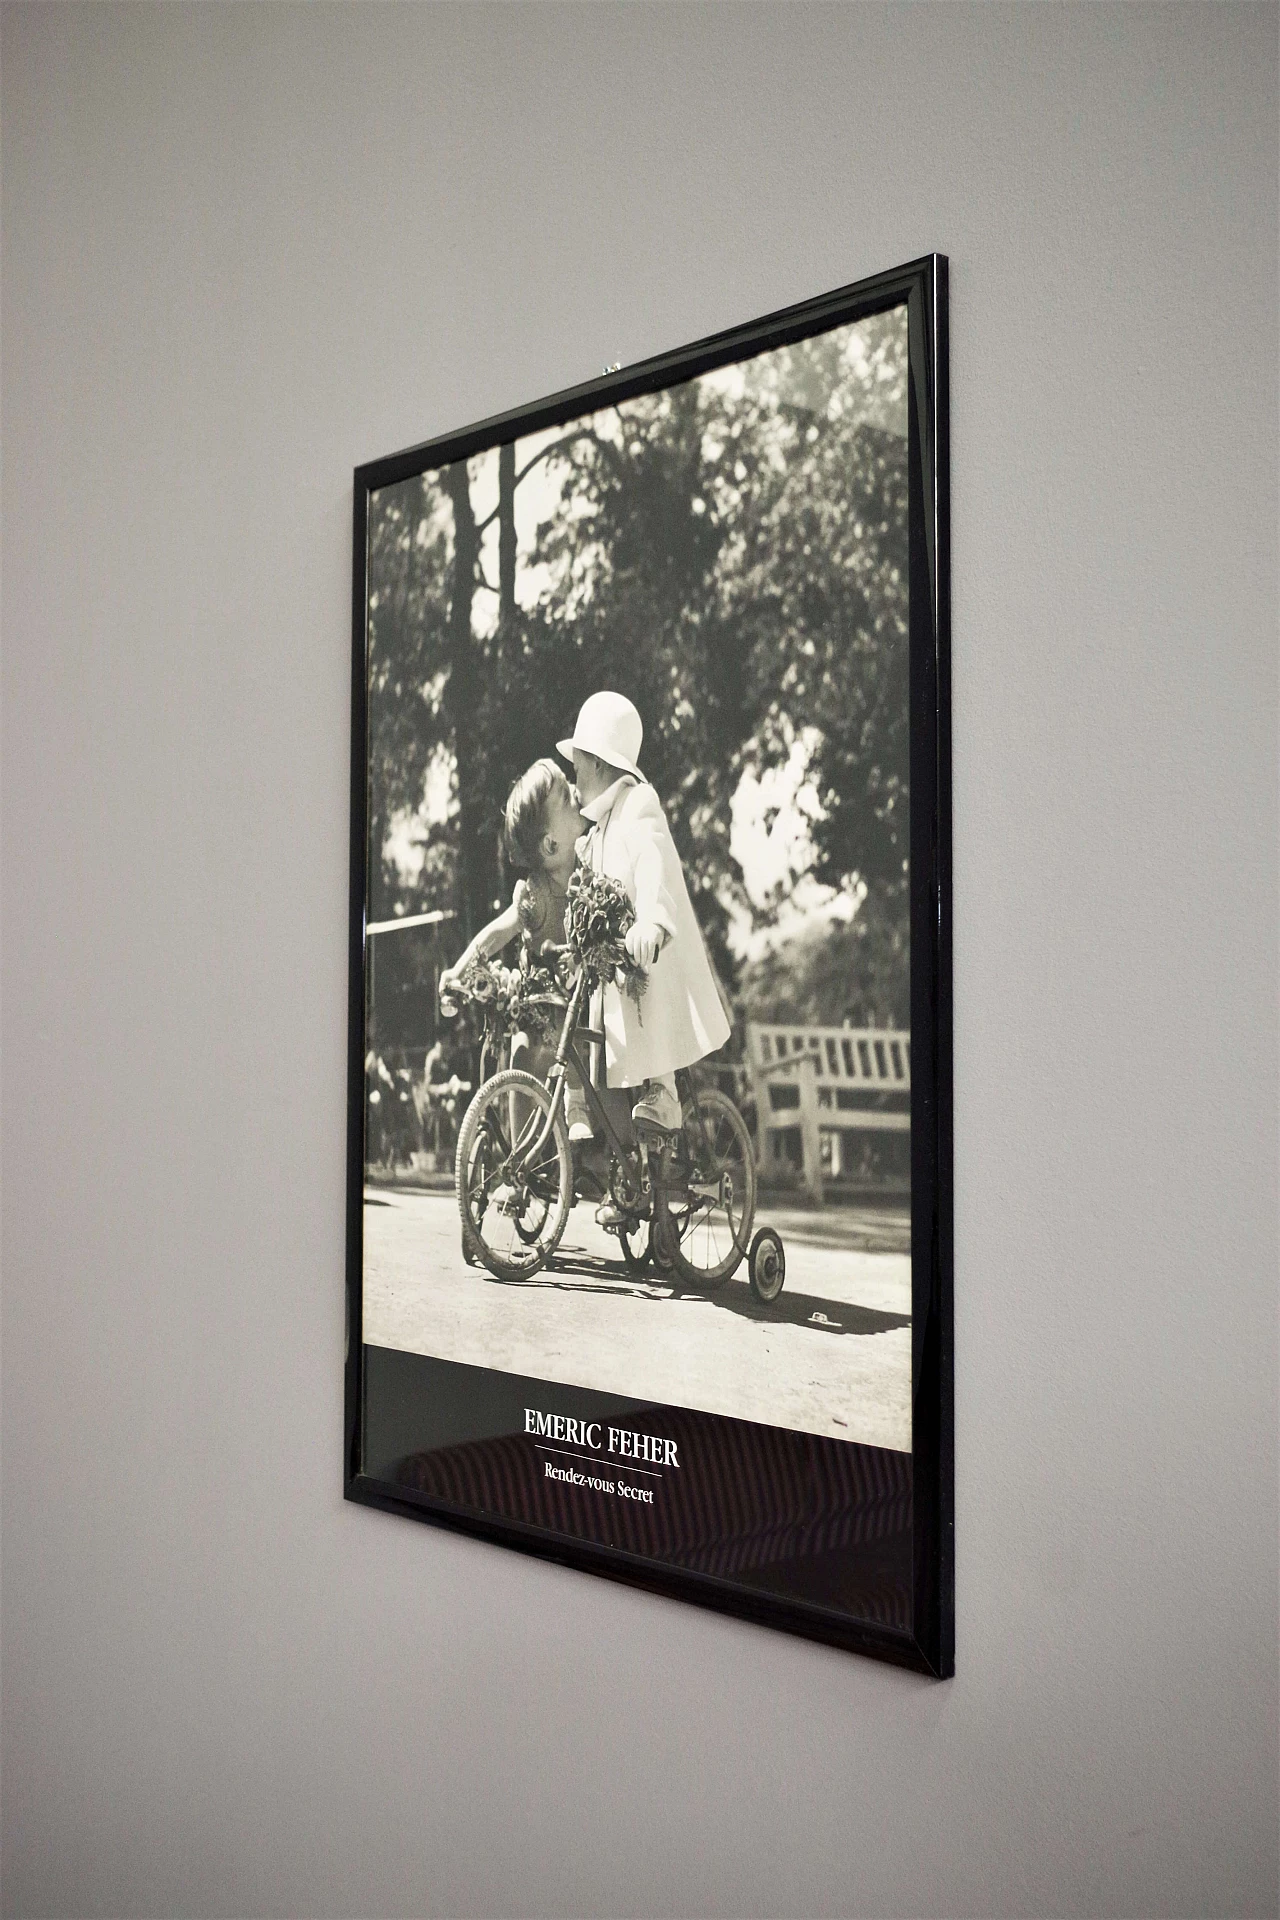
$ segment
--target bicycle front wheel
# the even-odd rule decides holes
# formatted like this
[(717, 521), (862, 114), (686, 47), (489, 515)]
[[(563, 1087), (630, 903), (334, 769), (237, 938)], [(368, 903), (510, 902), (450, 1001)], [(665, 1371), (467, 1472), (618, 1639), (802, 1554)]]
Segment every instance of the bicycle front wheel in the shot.
[(467, 1111), (459, 1137), (455, 1167), (456, 1187), (464, 1237), (487, 1269), (502, 1281), (527, 1279), (547, 1263), (563, 1234), (573, 1197), (572, 1159), (562, 1112), (557, 1108), (544, 1143), (537, 1148), (553, 1103), (547, 1087), (532, 1075), (513, 1068), (495, 1074), (477, 1093)]

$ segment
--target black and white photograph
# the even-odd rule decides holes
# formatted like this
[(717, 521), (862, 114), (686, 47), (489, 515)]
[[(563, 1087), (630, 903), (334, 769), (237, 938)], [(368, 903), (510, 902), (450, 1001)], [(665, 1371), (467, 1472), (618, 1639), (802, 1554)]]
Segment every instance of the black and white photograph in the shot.
[[(367, 1341), (904, 1450), (910, 1447), (906, 314), (904, 307), (381, 490), (370, 510), (370, 924), (364, 1328)], [(582, 965), (592, 969), (580, 1020), (605, 1042), (577, 1041), (555, 1126), (521, 1179), (492, 1184), (491, 1156), (543, 1111), (541, 1099), (480, 1077), (499, 1067), (545, 1082)], [(777, 1235), (786, 1282), (751, 1274), (750, 1248), (758, 1231)], [(460, 1218), (454, 1175), (460, 1138), (471, 1216)], [(652, 1179), (666, 1138), (671, 1181)], [(770, 1238), (755, 1263), (780, 1260)]]
[[(920, 1347), (913, 1292), (913, 1164), (913, 1058), (912, 704), (911, 328), (906, 290), (834, 321), (823, 314), (688, 373), (485, 434), (471, 450), (369, 476), (355, 603), (363, 714), (361, 951), (359, 1303), (367, 1441), (378, 1429), (378, 1394), (434, 1402), (444, 1381), (522, 1381), (876, 1452), (899, 1534), (910, 1530), (914, 1371)], [(523, 1396), (546, 1479), (593, 1466), (592, 1423), (530, 1391)], [(386, 1443), (395, 1481), (439, 1492), (430, 1451)], [(890, 1604), (863, 1592), (865, 1610), (902, 1627)]]

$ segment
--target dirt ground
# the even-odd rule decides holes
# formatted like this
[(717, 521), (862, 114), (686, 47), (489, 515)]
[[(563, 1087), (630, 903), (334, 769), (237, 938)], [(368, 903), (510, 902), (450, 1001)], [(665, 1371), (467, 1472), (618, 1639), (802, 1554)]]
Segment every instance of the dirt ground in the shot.
[(785, 1289), (773, 1306), (761, 1306), (748, 1287), (745, 1268), (714, 1296), (678, 1292), (649, 1273), (636, 1278), (625, 1268), (617, 1240), (594, 1224), (594, 1206), (580, 1202), (572, 1213), (553, 1269), (516, 1284), (503, 1284), (462, 1261), (458, 1213), (453, 1194), (370, 1187), (365, 1204), (364, 1341), (373, 1344), (900, 1450), (910, 1449), (910, 1264), (905, 1216), (875, 1209), (827, 1207), (821, 1214), (760, 1206), (756, 1224), (778, 1227), (788, 1261)]

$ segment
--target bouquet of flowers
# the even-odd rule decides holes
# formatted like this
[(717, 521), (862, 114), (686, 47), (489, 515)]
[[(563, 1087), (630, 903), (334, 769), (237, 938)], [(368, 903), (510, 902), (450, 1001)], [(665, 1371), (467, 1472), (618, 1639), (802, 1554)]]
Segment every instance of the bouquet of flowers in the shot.
[(639, 1012), (648, 980), (644, 969), (631, 959), (625, 948), (625, 936), (637, 918), (632, 904), (620, 882), (581, 865), (576, 868), (568, 883), (565, 922), (567, 941), (573, 955), (596, 984), (613, 983), (628, 994)]
[[(534, 1040), (552, 1040), (558, 1035), (564, 1000), (552, 970), (532, 963), (526, 946), (515, 969), (481, 957), (474, 958), (451, 985), (441, 988), (441, 1014), (450, 1019), (466, 1014), (495, 1046), (510, 1033), (524, 1031)], [(546, 996), (552, 996), (552, 1004), (546, 1004)]]

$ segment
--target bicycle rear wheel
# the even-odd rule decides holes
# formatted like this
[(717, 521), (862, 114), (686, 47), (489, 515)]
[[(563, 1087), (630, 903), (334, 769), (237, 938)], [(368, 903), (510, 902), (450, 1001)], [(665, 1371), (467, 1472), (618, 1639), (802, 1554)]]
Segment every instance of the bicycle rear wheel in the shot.
[(535, 1161), (529, 1155), (553, 1103), (547, 1087), (533, 1075), (510, 1068), (493, 1076), (477, 1093), (467, 1111), (459, 1137), (455, 1167), (456, 1188), (464, 1237), (487, 1269), (502, 1281), (527, 1279), (547, 1263), (562, 1236), (573, 1198), (572, 1159), (562, 1110), (556, 1111), (549, 1135)]
[(733, 1103), (716, 1089), (704, 1088), (684, 1103), (684, 1129), (674, 1144), (663, 1148), (660, 1170), (654, 1180), (654, 1207), (660, 1242), (678, 1277), (692, 1287), (710, 1292), (726, 1283), (747, 1253), (755, 1211), (757, 1182), (752, 1142), (744, 1120)]

